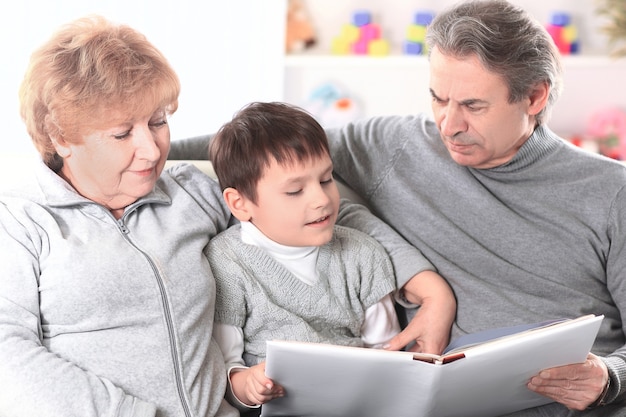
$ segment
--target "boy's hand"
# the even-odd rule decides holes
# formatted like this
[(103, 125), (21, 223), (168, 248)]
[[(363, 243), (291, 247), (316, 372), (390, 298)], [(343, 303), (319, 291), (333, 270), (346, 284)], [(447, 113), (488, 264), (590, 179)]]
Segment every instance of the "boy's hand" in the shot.
[(284, 396), (284, 391), (283, 387), (273, 381), (269, 378), (265, 376), (265, 361), (259, 364), (246, 369), (231, 373), (231, 383), (234, 394), (241, 402), (251, 406), (263, 404), (275, 398)]

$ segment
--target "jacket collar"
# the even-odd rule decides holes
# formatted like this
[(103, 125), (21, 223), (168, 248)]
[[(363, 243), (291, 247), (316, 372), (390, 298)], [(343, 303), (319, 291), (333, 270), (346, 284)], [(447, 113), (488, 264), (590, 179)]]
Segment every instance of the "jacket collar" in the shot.
[[(82, 196), (67, 182), (42, 162), (36, 164), (35, 175), (45, 202), (52, 207), (66, 207), (89, 204), (98, 204), (93, 201)], [(145, 204), (155, 203), (160, 204), (171, 204), (171, 197), (165, 193), (159, 185), (162, 180), (160, 178), (151, 192), (136, 201), (127, 207), (127, 210)]]

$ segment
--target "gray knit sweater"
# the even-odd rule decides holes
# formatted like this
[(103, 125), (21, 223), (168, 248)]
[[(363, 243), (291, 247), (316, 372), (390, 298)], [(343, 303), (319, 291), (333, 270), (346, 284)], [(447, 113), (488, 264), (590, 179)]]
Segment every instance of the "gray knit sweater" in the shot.
[(460, 166), (451, 159), (440, 138), (435, 124), (424, 115), (401, 117), (381, 117), (363, 121), (329, 132), (335, 173), (367, 201), (372, 210), (420, 250), (450, 283), (458, 299), (458, 311), (452, 337), (490, 328), (537, 322), (552, 318), (575, 317), (590, 313), (606, 315), (592, 352), (603, 357), (609, 368), (612, 384), (608, 399), (622, 402), (612, 407), (572, 414), (558, 404), (521, 412), (519, 416), (626, 415), (626, 320), (626, 168), (620, 163), (586, 152), (567, 143), (544, 127), (539, 127), (509, 163), (491, 169), (479, 170)]
[(384, 250), (380, 244), (362, 232), (337, 226), (330, 242), (320, 247), (317, 262), (318, 280), (315, 285), (309, 285), (299, 279), (261, 248), (241, 242), (241, 226), (236, 225), (211, 240), (208, 253), (217, 285), (215, 321), (243, 328), (244, 337), (244, 360), (249, 367), (265, 359), (266, 340), (293, 340), (362, 346), (360, 330), (364, 320), (366, 310), (395, 289), (395, 280), (391, 264)]

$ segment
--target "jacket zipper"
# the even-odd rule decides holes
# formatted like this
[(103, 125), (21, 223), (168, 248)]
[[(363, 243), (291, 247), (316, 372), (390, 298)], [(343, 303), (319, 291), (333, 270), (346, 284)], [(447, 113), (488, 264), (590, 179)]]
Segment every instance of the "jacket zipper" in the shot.
[(181, 366), (178, 357), (178, 349), (176, 345), (175, 338), (173, 320), (171, 314), (170, 303), (166, 293), (164, 284), (162, 278), (150, 256), (133, 243), (128, 236), (130, 232), (124, 221), (125, 216), (117, 221), (120, 230), (124, 236), (125, 240), (145, 257), (152, 269), (158, 285), (161, 296), (169, 338), (170, 350), (173, 362), (177, 389), (178, 393), (186, 417), (192, 417), (189, 405), (184, 392)]

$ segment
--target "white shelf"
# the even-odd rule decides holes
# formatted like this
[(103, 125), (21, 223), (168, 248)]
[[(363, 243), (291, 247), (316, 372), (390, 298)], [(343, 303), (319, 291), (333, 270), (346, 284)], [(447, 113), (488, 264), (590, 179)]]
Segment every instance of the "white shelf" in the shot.
[[(421, 67), (428, 66), (428, 60), (426, 56), (422, 55), (392, 55), (382, 56), (314, 54), (302, 53), (304, 54), (293, 54), (285, 56), (285, 66), (288, 70), (289, 68), (342, 67), (362, 67), (373, 68), (388, 67), (392, 68), (403, 67)], [(562, 61), (565, 68), (572, 67), (614, 67), (626, 69), (626, 57), (616, 58), (609, 57), (605, 55), (567, 55), (562, 57)]]
[(326, 55), (303, 54), (299, 55), (287, 55), (285, 58), (285, 64), (286, 68), (302, 68), (325, 67), (366, 67), (370, 68), (391, 67), (400, 67), (427, 66), (428, 62), (426, 56), (397, 55), (379, 56), (353, 55)]

